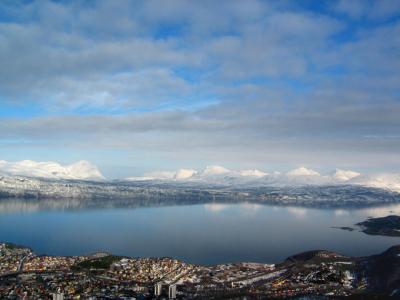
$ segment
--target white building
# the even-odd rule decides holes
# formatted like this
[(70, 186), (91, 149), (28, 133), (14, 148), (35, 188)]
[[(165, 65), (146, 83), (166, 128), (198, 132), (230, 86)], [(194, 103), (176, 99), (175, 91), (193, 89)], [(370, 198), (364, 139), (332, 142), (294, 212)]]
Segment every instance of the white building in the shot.
[(176, 285), (170, 285), (169, 288), (169, 299), (176, 299)]
[(163, 283), (159, 282), (155, 284), (154, 289), (154, 295), (156, 296), (160, 296), (162, 292), (162, 284)]
[(64, 294), (62, 293), (53, 293), (52, 296), (53, 296), (53, 300), (64, 300)]

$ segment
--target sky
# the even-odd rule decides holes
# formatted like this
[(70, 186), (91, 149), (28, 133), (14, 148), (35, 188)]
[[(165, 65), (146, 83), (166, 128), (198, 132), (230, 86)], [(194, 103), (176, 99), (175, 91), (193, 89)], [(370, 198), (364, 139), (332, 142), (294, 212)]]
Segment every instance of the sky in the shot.
[(154, 170), (196, 169), (215, 164), (235, 169), (256, 168), (263, 170), (286, 170), (303, 165), (321, 171), (338, 168), (372, 172), (399, 171), (400, 164), (400, 1), (393, 0), (269, 1), (244, 0), (196, 1), (192, 0), (144, 1), (113, 0), (104, 1), (29, 1), (2, 0), (0, 4), (0, 160), (13, 161), (27, 160), (60, 162), (66, 164), (84, 159), (96, 164), (107, 178), (118, 178), (137, 175)]

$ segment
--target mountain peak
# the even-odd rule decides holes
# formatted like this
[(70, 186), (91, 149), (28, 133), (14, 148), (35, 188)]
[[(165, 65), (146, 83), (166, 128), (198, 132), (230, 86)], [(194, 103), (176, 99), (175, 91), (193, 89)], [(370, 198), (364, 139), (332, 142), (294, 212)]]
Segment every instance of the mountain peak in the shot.
[(175, 173), (174, 178), (175, 179), (187, 179), (192, 177), (197, 174), (197, 172), (196, 170), (188, 169), (180, 169)]
[(210, 165), (212, 166), (208, 166), (203, 170), (202, 174), (205, 175), (219, 175), (226, 174), (231, 172), (230, 170), (218, 165)]
[(360, 176), (361, 174), (357, 172), (349, 170), (346, 170), (336, 169), (335, 173), (333, 175), (334, 178), (339, 181), (347, 181), (353, 178)]
[(66, 179), (89, 180), (102, 180), (104, 178), (97, 166), (87, 161), (83, 160), (67, 165), (62, 165), (56, 162), (38, 162), (30, 160), (22, 160), (24, 161), (14, 162), (0, 161), (0, 173), (13, 176), (15, 175), (19, 176), (47, 178), (54, 179)]
[(250, 177), (262, 177), (268, 175), (268, 173), (261, 171), (257, 169), (251, 169), (249, 170), (243, 170), (239, 171), (239, 173), (241, 176)]
[(292, 170), (288, 172), (287, 173), (288, 176), (321, 176), (320, 173), (317, 172), (311, 169), (309, 169), (305, 167), (299, 167), (299, 168)]

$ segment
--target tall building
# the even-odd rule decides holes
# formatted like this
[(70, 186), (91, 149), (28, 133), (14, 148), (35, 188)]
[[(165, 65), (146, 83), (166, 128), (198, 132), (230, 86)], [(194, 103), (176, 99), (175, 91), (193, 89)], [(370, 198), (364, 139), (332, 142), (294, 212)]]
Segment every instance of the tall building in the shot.
[(53, 296), (53, 300), (64, 300), (64, 294), (62, 293), (53, 293), (52, 296)]
[(176, 299), (176, 285), (170, 285), (169, 288), (169, 299)]
[(162, 292), (162, 284), (163, 283), (159, 282), (155, 284), (154, 289), (154, 295), (156, 296), (160, 296)]

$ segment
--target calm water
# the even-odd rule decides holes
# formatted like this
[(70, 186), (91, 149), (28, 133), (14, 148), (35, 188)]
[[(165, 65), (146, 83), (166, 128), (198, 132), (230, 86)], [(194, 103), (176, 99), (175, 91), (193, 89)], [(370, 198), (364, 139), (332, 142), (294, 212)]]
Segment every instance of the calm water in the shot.
[(56, 255), (71, 255), (86, 254), (99, 250), (103, 250), (122, 255), (149, 257), (150, 256), (170, 256), (194, 263), (210, 264), (239, 261), (278, 262), (293, 254), (312, 249), (329, 249), (349, 255), (368, 255), (380, 252), (395, 244), (400, 244), (400, 238), (392, 237), (369, 236), (359, 231), (350, 232), (332, 228), (332, 226), (350, 226), (369, 217), (384, 216), (390, 214), (400, 214), (400, 205), (391, 205), (374, 208), (356, 209), (313, 209), (245, 204), (215, 204), (146, 208), (118, 208), (74, 210), (44, 209), (16, 202), (0, 202), (0, 240), (30, 246), (38, 253)]

